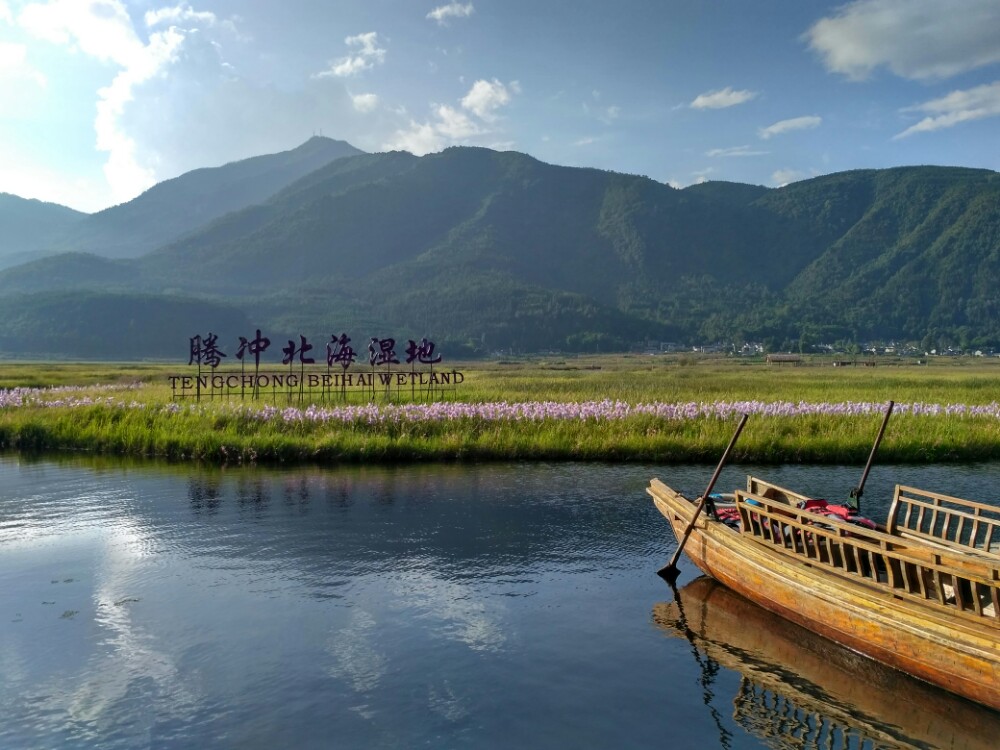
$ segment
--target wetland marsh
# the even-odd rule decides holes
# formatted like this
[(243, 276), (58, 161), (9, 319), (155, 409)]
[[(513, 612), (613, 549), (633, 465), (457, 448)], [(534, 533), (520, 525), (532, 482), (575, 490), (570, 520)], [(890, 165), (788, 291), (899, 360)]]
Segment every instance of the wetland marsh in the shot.
[(903, 360), (874, 367), (834, 367), (823, 359), (793, 368), (737, 359), (633, 356), (462, 363), (464, 382), (441, 400), (427, 403), (377, 397), (304, 399), (289, 392), (255, 399), (172, 399), (167, 376), (184, 368), (166, 365), (56, 365), (6, 364), (0, 368), (0, 448), (146, 456), (224, 464), (455, 460), (534, 460), (714, 462), (729, 438), (736, 415), (746, 410), (753, 417), (734, 454), (736, 461), (846, 463), (863, 460), (888, 400), (898, 404), (881, 450), (882, 460), (912, 463), (987, 460), (1000, 454), (1000, 361), (978, 359)]

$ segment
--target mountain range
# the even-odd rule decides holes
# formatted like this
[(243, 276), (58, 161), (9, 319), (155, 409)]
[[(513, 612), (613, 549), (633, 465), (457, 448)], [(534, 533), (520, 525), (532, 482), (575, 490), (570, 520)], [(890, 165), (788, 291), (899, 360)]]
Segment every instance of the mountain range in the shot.
[(1000, 174), (986, 170), (924, 166), (836, 173), (775, 188), (714, 181), (677, 189), (645, 177), (547, 164), (521, 153), (458, 146), (421, 157), (404, 152), (368, 154), (340, 141), (315, 137), (293, 150), (188, 173), (155, 186), (132, 201), (89, 216), (58, 206), (0, 194), (0, 307), (8, 324), (0, 332), (0, 351), (15, 355), (184, 358), (190, 337), (212, 331), (229, 343), (260, 328), (275, 341), (306, 336), (317, 344), (345, 331), (364, 349), (370, 337), (431, 338), (454, 357), (501, 350), (615, 351), (646, 341), (688, 343), (762, 341), (773, 349), (894, 338), (936, 345), (1000, 345), (1000, 318), (996, 290), (1000, 281)]

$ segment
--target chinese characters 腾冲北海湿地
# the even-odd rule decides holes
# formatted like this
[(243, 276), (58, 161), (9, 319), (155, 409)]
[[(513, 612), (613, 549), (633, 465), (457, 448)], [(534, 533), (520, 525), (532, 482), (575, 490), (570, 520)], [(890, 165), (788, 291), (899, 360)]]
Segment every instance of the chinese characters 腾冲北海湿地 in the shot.
[[(258, 397), (262, 388), (269, 389), (273, 395), (331, 396), (336, 388), (345, 399), (348, 389), (365, 389), (372, 398), (379, 389), (389, 398), (394, 387), (396, 397), (402, 396), (404, 387), (408, 386), (411, 398), (427, 396), (464, 381), (464, 374), (457, 371), (435, 372), (433, 366), (442, 362), (442, 355), (436, 352), (434, 342), (423, 337), (419, 342), (409, 338), (402, 362), (396, 352), (396, 338), (371, 337), (367, 349), (371, 372), (346, 372), (359, 358), (346, 333), (332, 335), (326, 345), (326, 373), (306, 372), (306, 365), (315, 365), (314, 347), (304, 335), (298, 335), (298, 341), (290, 339), (282, 349), (281, 364), (289, 367), (288, 373), (260, 373), (261, 359), (271, 345), (271, 340), (258, 329), (252, 339), (240, 335), (235, 357), (240, 363), (240, 373), (217, 374), (217, 369), (228, 355), (221, 349), (217, 334), (197, 335), (189, 339), (189, 365), (198, 365), (198, 375), (169, 376), (175, 398), (191, 396), (201, 397), (202, 390), (225, 397), (234, 395)], [(391, 370), (394, 364), (410, 365), (410, 370)], [(417, 364), (430, 366), (430, 371), (416, 371)], [(202, 375), (202, 365), (211, 368), (212, 374)], [(253, 374), (246, 374), (247, 362), (252, 362)], [(341, 372), (334, 374), (329, 369), (339, 365)]]

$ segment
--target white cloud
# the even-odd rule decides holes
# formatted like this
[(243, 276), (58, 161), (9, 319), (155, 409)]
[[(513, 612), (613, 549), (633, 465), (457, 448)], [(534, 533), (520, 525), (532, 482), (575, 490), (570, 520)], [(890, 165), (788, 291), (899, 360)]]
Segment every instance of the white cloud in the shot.
[(353, 106), (356, 111), (364, 113), (370, 112), (376, 109), (379, 103), (379, 99), (377, 95), (373, 93), (364, 93), (351, 96)]
[(495, 78), (491, 81), (477, 80), (461, 102), (462, 106), (484, 120), (489, 122), (495, 118), (495, 110), (510, 103), (513, 95), (520, 92), (519, 82), (514, 81), (506, 86)]
[(12, 80), (29, 80), (41, 87), (45, 87), (47, 83), (46, 77), (27, 62), (27, 45), (21, 44), (0, 42), (0, 81), (5, 79)]
[(733, 147), (712, 149), (706, 152), (706, 156), (713, 157), (745, 157), (765, 155), (770, 152), (764, 151), (754, 150), (748, 145)]
[(387, 149), (402, 149), (418, 155), (422, 155), (440, 150), (449, 145), (465, 143), (470, 139), (493, 134), (498, 117), (497, 110), (511, 102), (513, 96), (521, 91), (519, 84), (515, 81), (505, 85), (493, 78), (493, 81), (477, 80), (459, 103), (465, 111), (446, 105), (435, 105), (433, 120), (421, 123), (411, 119), (407, 127), (399, 130), (383, 145)]
[(593, 144), (599, 140), (595, 137), (591, 137), (583, 137), (573, 142), (571, 145), (575, 147), (585, 147)]
[(703, 93), (696, 97), (689, 105), (692, 109), (713, 109), (726, 108), (744, 103), (757, 97), (759, 93), (747, 90), (734, 90), (730, 86), (720, 90)]
[(12, 24), (14, 19), (11, 11), (5, 0), (0, 0), (0, 21)]
[(330, 63), (330, 68), (313, 76), (318, 78), (331, 77), (350, 77), (372, 68), (376, 65), (384, 62), (386, 54), (386, 49), (379, 47), (378, 33), (373, 31), (345, 38), (345, 42), (349, 48), (356, 48), (354, 52)]
[(104, 168), (105, 174), (114, 192), (124, 200), (130, 199), (137, 193), (155, 184), (155, 174), (153, 170), (139, 164), (135, 142), (120, 125), (120, 119), (127, 104), (133, 101), (133, 91), (135, 87), (160, 73), (161, 69), (174, 60), (177, 50), (183, 41), (183, 36), (173, 28), (161, 34), (151, 36), (148, 46), (144, 47), (146, 54), (141, 56), (114, 78), (110, 85), (99, 90), (95, 123), (97, 149), (108, 153), (108, 160)]
[(186, 21), (195, 21), (207, 25), (214, 25), (217, 19), (214, 13), (207, 11), (194, 11), (187, 3), (175, 6), (146, 12), (144, 18), (146, 26), (150, 28), (163, 24), (174, 25)]
[(435, 8), (426, 15), (427, 20), (434, 20), (440, 25), (446, 25), (449, 18), (466, 18), (472, 15), (474, 8), (472, 3), (463, 4), (456, 2), (449, 3), (451, 4), (440, 6)]
[(970, 89), (953, 91), (945, 96), (905, 109), (904, 112), (920, 112), (928, 114), (921, 121), (894, 136), (894, 140), (906, 137), (915, 133), (934, 131), (955, 126), (961, 123), (983, 118), (1000, 116), (1000, 80)]
[(104, 62), (112, 62), (124, 67), (138, 65), (144, 56), (144, 45), (136, 34), (126, 8), (120, 0), (97, 0), (87, 3), (82, 3), (75, 0), (56, 0), (48, 3), (31, 3), (25, 6), (19, 16), (19, 24), (34, 37), (63, 46)]
[(411, 120), (408, 127), (397, 131), (383, 146), (386, 150), (400, 150), (407, 151), (415, 155), (420, 156), (442, 150), (446, 144), (445, 138), (432, 123), (421, 123)]
[(804, 116), (800, 117), (779, 121), (767, 127), (758, 130), (758, 134), (761, 139), (768, 139), (774, 136), (793, 131), (816, 128), (822, 123), (822, 118), (818, 116)]
[[(180, 26), (171, 30), (166, 23), (148, 31), (141, 10), (134, 19), (117, 11), (125, 2), (71, 0), (48, 11), (51, 3), (26, 2), (25, 31), (34, 37), (54, 40), (59, 46), (46, 51), (38, 41), (28, 42), (27, 61), (56, 59), (48, 73), (50, 90), (72, 82), (71, 69), (86, 67), (87, 79), (104, 78), (84, 95), (94, 97), (84, 124), (92, 127), (99, 150), (69, 169), (86, 170), (86, 182), (56, 173), (57, 156), (35, 155), (33, 166), (24, 154), (17, 163), (0, 147), (0, 184), (15, 194), (51, 200), (89, 212), (130, 199), (154, 183), (194, 169), (291, 149), (318, 131), (336, 128), (336, 135), (365, 150), (376, 150), (390, 125), (382, 118), (398, 119), (372, 94), (353, 98), (341, 79), (305, 80), (295, 88), (249, 79), (225, 61), (223, 51), (240, 54), (233, 46), (251, 41), (221, 16), (212, 23), (199, 21), (198, 2)], [(0, 117), (28, 119), (31, 109), (47, 105), (47, 91), (30, 82), (0, 76), (0, 110), (18, 100), (16, 112), (4, 111)], [(372, 115), (358, 111), (376, 101)], [(8, 51), (10, 59), (21, 54)], [(5, 27), (0, 21), (0, 38)]]
[(151, 34), (147, 43), (143, 43), (137, 35), (126, 7), (120, 0), (93, 0), (85, 4), (74, 0), (55, 0), (48, 3), (30, 3), (24, 7), (18, 18), (20, 24), (29, 34), (121, 68), (109, 85), (98, 90), (97, 115), (94, 123), (97, 149), (109, 154), (103, 170), (116, 199), (125, 201), (155, 183), (154, 172), (140, 163), (135, 143), (121, 126), (121, 118), (128, 104), (133, 101), (136, 87), (162, 74), (175, 60), (185, 36), (175, 28)]
[(385, 148), (391, 150), (402, 149), (419, 156), (441, 150), (447, 146), (463, 142), (475, 136), (483, 135), (489, 133), (467, 115), (459, 110), (446, 105), (440, 105), (435, 108), (433, 122), (421, 123), (411, 120), (408, 128), (397, 131), (391, 139), (385, 144)]
[(805, 34), (811, 48), (819, 54), (827, 70), (843, 74), (854, 80), (864, 79), (878, 66), (885, 66), (898, 76), (913, 79), (944, 78), (1000, 61), (1000, 2), (992, 0), (855, 0), (814, 24)]
[(807, 175), (799, 171), (791, 169), (778, 169), (771, 175), (772, 183), (778, 187), (782, 187), (790, 183), (804, 179)]
[(465, 114), (449, 106), (442, 105), (437, 108), (436, 113), (438, 120), (437, 129), (444, 136), (454, 141), (459, 141), (485, 132), (470, 118)]

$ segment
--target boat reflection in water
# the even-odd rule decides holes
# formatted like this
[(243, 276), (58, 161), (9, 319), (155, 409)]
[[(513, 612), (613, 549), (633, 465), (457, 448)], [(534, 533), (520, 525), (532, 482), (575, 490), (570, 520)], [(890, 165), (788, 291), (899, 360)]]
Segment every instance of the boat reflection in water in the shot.
[(707, 689), (719, 666), (742, 674), (739, 690), (733, 701), (735, 722), (774, 748), (821, 748), (825, 750), (873, 748), (951, 748), (994, 750), (1000, 737), (1000, 713), (967, 701), (908, 676), (840, 646), (763, 609), (710, 578), (701, 577), (683, 587), (674, 602), (655, 605), (652, 619), (670, 635), (690, 641)]

